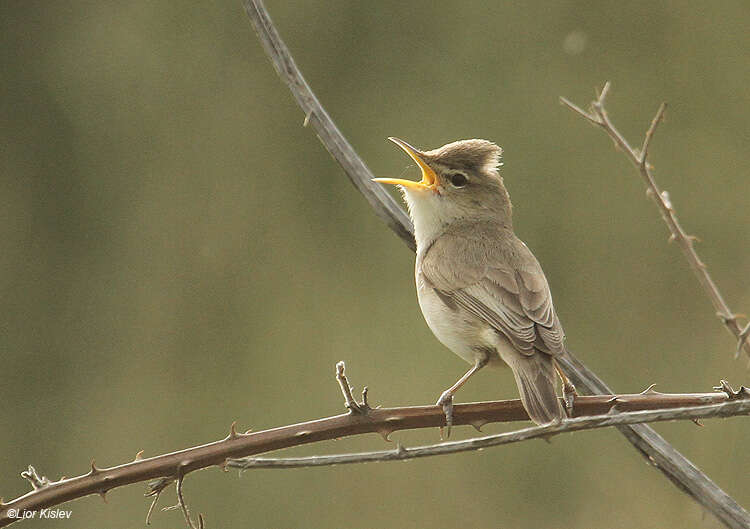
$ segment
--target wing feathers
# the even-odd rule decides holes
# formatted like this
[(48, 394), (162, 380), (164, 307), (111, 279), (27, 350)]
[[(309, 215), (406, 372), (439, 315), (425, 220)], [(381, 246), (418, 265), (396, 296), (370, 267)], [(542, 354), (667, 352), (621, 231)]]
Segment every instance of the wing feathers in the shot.
[(548, 284), (540, 266), (535, 258), (524, 244), (513, 236), (493, 240), (491, 245), (469, 233), (443, 234), (421, 259), (421, 272), (425, 280), (438, 291), (441, 298), (452, 300), (463, 308), (486, 322), (507, 337), (522, 354), (531, 355), (537, 350), (553, 355), (559, 354), (564, 351), (564, 334), (560, 323), (555, 313)]

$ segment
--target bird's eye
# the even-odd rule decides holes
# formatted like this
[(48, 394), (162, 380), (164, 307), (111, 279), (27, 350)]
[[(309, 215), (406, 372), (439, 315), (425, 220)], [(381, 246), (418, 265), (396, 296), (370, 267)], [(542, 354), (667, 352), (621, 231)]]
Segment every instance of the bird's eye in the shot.
[(465, 174), (461, 173), (455, 173), (449, 176), (450, 181), (453, 186), (458, 188), (463, 187), (467, 184), (468, 180)]

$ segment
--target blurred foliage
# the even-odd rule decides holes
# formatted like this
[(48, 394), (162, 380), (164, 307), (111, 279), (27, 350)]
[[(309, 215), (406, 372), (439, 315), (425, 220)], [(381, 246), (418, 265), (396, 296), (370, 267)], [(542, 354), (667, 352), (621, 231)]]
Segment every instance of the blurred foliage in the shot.
[[(430, 404), (466, 367), (436, 341), (422, 320), (414, 295), (411, 252), (378, 221), (316, 139), (265, 57), (238, 2), (51, 2), (7, 0), (0, 3), (0, 102), (0, 258), (2, 385), (0, 494), (13, 498), (29, 488), (16, 474), (30, 462), (52, 478), (85, 472), (92, 456), (104, 467), (130, 460), (142, 448), (148, 456), (223, 437), (233, 419), (255, 430), (341, 412), (343, 404), (333, 377), (335, 361), (345, 359), (352, 383), (370, 385), (372, 402), (388, 405)], [(560, 94), (584, 105), (606, 79), (614, 83), (608, 106), (615, 124), (637, 144), (661, 100), (671, 102), (668, 118), (652, 145), (652, 161), (687, 230), (701, 237), (700, 252), (733, 309), (750, 311), (748, 225), (750, 3), (736, 0), (708, 5), (675, 1), (447, 2), (365, 2), (348, 0), (268, 2), (271, 15), (321, 101), (377, 175), (417, 176), (408, 159), (384, 138), (394, 134), (426, 149), (468, 136), (489, 138), (505, 148), (504, 175), (514, 202), (516, 227), (545, 267), (572, 349), (620, 392), (639, 391), (655, 381), (661, 391), (706, 391), (721, 378), (748, 384), (745, 362), (732, 360), (733, 342), (716, 317), (630, 166), (606, 137), (557, 103)], [(225, 475), (217, 470), (196, 474), (185, 483), (191, 509), (204, 513), (209, 527), (329, 528), (334, 527), (597, 527), (713, 527), (719, 525), (655, 471), (614, 431), (600, 431), (469, 454), (404, 463)], [(747, 420), (661, 425), (656, 427), (742, 504), (749, 507)], [(120, 529), (141, 526), (147, 504), (136, 486), (71, 504), (74, 520), (53, 522), (60, 527)], [(462, 401), (516, 397), (510, 373), (486, 372), (459, 394)], [(301, 454), (383, 448), (383, 441), (374, 436), (286, 451)], [(437, 431), (398, 433), (393, 438), (410, 445), (439, 439)], [(156, 513), (153, 528), (181, 527), (179, 512)]]

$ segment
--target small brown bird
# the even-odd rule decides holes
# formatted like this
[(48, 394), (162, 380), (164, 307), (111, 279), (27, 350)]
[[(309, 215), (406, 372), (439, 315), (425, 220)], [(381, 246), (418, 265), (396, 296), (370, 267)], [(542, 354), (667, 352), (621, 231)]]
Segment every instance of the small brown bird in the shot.
[(439, 397), (437, 404), (443, 407), (449, 430), (452, 423), (452, 402), (454, 393), (475, 373), (486, 365), (508, 365), (513, 371), (523, 404), (531, 419), (539, 425), (561, 420), (566, 416), (556, 391), (556, 368), (565, 385), (566, 399), (575, 390), (555, 362), (555, 356), (565, 352), (564, 333), (554, 309), (548, 283), (539, 263), (526, 245), (513, 233), (511, 200), (499, 172), (501, 148), (490, 141), (475, 139), (452, 142), (434, 150), (423, 152), (396, 138), (388, 138), (403, 149), (421, 167), (421, 182), (377, 177), (376, 182), (398, 185), (403, 193), (414, 227), (417, 250), (415, 271), (418, 300), (427, 324), (440, 342), (474, 366)]

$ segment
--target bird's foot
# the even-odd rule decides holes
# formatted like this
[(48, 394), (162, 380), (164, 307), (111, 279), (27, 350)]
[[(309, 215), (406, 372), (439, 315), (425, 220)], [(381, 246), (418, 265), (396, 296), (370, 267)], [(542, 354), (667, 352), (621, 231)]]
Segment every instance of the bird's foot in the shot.
[(570, 380), (566, 380), (563, 384), (563, 398), (565, 405), (565, 410), (568, 417), (574, 417), (574, 409), (575, 399), (578, 395), (576, 388)]
[(441, 406), (445, 416), (446, 422), (445, 428), (441, 427), (440, 429), (441, 439), (445, 439), (449, 438), (453, 421), (453, 394), (447, 391), (440, 396), (440, 397), (436, 403), (437, 406)]

